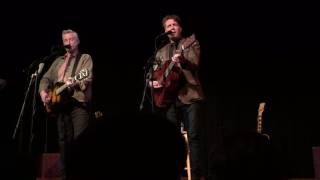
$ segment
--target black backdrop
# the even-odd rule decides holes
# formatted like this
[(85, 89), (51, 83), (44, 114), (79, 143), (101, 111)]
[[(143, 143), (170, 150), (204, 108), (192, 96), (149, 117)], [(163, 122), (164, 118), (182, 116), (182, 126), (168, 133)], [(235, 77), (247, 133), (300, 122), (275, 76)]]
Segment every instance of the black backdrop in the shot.
[[(318, 111), (320, 98), (318, 84), (319, 37), (317, 23), (319, 15), (315, 4), (306, 2), (302, 4), (290, 2), (242, 2), (208, 3), (197, 1), (191, 3), (162, 1), (150, 3), (128, 2), (119, 3), (85, 2), (87, 3), (63, 2), (56, 1), (45, 3), (19, 3), (19, 7), (13, 3), (5, 6), (11, 13), (1, 11), (1, 41), (2, 45), (1, 76), (9, 83), (1, 95), (1, 118), (3, 130), (4, 146), (11, 147), (11, 138), (22, 104), (28, 81), (28, 73), (24, 70), (34, 61), (40, 60), (49, 54), (51, 46), (60, 43), (61, 29), (72, 28), (80, 34), (81, 48), (92, 55), (95, 63), (95, 107), (104, 111), (106, 114), (138, 109), (143, 89), (143, 66), (153, 51), (154, 37), (162, 32), (161, 19), (165, 14), (172, 13), (179, 14), (185, 24), (184, 30), (188, 33), (195, 32), (202, 46), (201, 77), (207, 98), (206, 105), (207, 114), (206, 118), (209, 147), (214, 147), (218, 135), (231, 136), (239, 131), (255, 129), (258, 103), (265, 100), (267, 104), (264, 130), (269, 133), (280, 154), (284, 174), (289, 177), (312, 177), (313, 173), (311, 148), (319, 145), (319, 130)], [(209, 160), (212, 152), (216, 148), (209, 148)], [(5, 157), (12, 163), (13, 155)], [(13, 151), (9, 148), (6, 153)]]

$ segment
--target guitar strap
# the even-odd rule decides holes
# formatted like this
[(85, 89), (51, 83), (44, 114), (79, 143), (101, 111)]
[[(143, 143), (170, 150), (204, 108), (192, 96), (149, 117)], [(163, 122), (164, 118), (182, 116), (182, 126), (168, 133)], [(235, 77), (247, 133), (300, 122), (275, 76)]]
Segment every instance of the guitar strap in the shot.
[(171, 43), (169, 47), (169, 57), (170, 61), (172, 57), (173, 57), (175, 49), (177, 49), (175, 47), (175, 43)]
[(75, 73), (76, 70), (80, 59), (82, 55), (81, 53), (78, 53), (75, 60), (72, 72), (71, 77), (74, 77)]

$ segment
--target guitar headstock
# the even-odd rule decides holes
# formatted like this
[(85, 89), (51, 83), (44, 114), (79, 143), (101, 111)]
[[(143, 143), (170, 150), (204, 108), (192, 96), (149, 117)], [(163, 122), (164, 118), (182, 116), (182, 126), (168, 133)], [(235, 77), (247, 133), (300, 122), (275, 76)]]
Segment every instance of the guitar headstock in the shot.
[(74, 77), (74, 81), (75, 79), (77, 81), (82, 80), (88, 77), (89, 75), (89, 70), (87, 69), (81, 69), (79, 73)]
[(266, 103), (265, 102), (261, 102), (259, 105), (258, 112), (258, 116), (262, 116), (263, 112), (264, 112)]
[(71, 83), (71, 84), (66, 83), (55, 90), (55, 94), (58, 95), (68, 87), (70, 87), (76, 83), (78, 81), (84, 80), (85, 78), (89, 77), (89, 70), (87, 69), (84, 69), (80, 70), (80, 72), (72, 78), (70, 78), (74, 80)]

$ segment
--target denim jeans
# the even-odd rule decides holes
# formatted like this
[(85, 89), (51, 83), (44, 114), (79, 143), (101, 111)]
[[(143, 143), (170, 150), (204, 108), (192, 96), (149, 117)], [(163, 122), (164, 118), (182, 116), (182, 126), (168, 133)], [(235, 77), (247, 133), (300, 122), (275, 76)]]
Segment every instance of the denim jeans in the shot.
[(188, 104), (188, 105), (178, 102), (174, 104), (167, 108), (162, 110), (162, 115), (164, 116), (180, 130), (182, 128), (187, 131), (189, 145), (190, 155), (191, 170), (192, 180), (198, 180), (204, 173), (203, 167), (201, 163), (204, 161), (200, 158), (204, 156), (201, 153), (201, 138), (200, 140), (201, 134), (201, 102), (196, 102), (192, 104)]

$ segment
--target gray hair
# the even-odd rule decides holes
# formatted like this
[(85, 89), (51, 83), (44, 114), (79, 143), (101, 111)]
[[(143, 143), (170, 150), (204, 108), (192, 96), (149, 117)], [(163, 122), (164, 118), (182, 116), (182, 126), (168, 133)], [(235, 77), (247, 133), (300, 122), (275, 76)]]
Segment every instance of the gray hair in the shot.
[(79, 40), (79, 37), (77, 32), (73, 30), (69, 29), (65, 29), (67, 30), (63, 30), (62, 33), (62, 37), (66, 34), (73, 33), (78, 40)]

